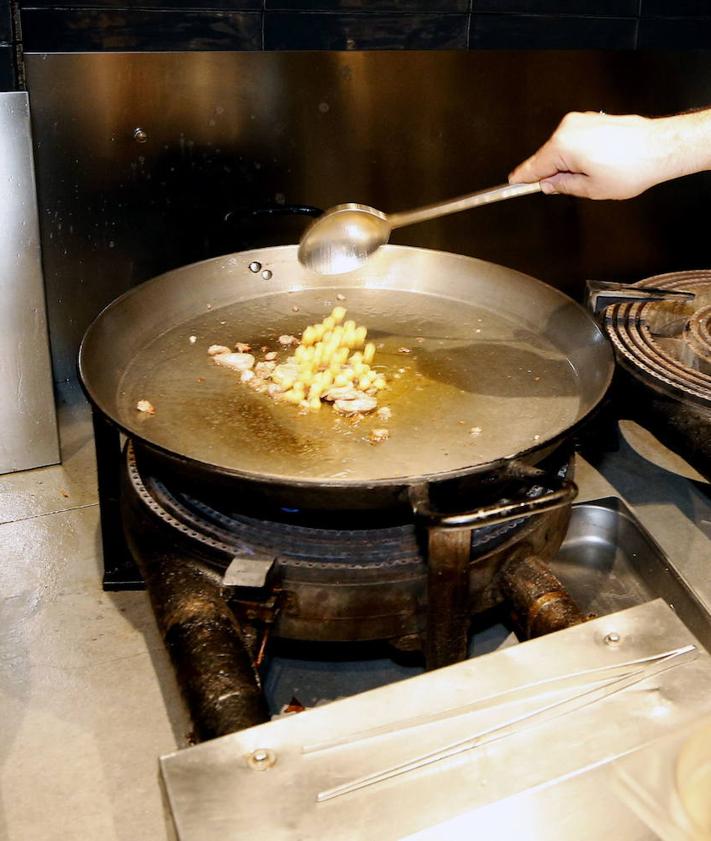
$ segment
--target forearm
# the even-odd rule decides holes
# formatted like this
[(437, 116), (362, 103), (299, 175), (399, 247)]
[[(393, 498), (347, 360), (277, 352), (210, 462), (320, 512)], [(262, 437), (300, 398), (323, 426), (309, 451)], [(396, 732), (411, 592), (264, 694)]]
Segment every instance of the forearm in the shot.
[(656, 183), (711, 169), (711, 109), (667, 117), (654, 119), (652, 123), (657, 134), (660, 147), (667, 149), (667, 160), (662, 172), (663, 176)]

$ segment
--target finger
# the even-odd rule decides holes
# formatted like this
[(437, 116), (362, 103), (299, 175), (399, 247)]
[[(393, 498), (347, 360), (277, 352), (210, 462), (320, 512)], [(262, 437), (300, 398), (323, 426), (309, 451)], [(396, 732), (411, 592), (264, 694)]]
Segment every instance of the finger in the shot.
[(508, 179), (509, 183), (531, 183), (537, 180), (531, 173), (535, 170), (534, 155), (520, 164), (509, 174)]
[(562, 169), (560, 157), (556, 148), (550, 140), (532, 156), (519, 165), (509, 176), (509, 183), (530, 183), (552, 177)]
[(570, 195), (587, 198), (591, 197), (590, 194), (590, 177), (583, 174), (566, 172), (560, 172), (552, 176), (541, 181), (541, 188), (543, 193), (550, 194)]

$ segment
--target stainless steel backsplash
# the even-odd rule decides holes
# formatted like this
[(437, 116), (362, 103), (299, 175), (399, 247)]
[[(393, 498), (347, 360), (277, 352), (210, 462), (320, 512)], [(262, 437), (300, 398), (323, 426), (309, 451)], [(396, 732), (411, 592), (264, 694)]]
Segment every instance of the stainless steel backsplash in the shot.
[[(711, 78), (711, 53), (567, 52), (272, 52), (29, 54), (26, 60), (34, 130), (42, 241), (55, 379), (74, 377), (76, 352), (85, 327), (105, 304), (135, 284), (175, 266), (248, 247), (296, 241), (306, 220), (287, 211), (304, 206), (324, 208), (343, 201), (360, 201), (390, 212), (503, 182), (511, 168), (544, 141), (565, 112), (572, 109), (659, 114), (707, 104)], [(523, 270), (578, 296), (585, 278), (631, 280), (662, 271), (711, 265), (705, 221), (711, 187), (708, 176), (697, 176), (657, 188), (628, 203), (595, 203), (566, 198), (534, 196), (397, 231), (392, 241), (468, 254)]]

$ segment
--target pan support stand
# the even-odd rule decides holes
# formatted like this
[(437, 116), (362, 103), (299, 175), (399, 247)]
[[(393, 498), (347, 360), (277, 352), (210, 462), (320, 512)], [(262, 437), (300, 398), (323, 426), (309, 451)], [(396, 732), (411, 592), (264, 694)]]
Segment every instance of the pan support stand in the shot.
[(114, 591), (144, 589), (143, 579), (132, 557), (127, 545), (123, 528), (120, 501), (121, 474), (122, 466), (120, 432), (105, 417), (94, 409), (92, 414), (95, 444), (104, 570), (103, 587), (104, 591)]
[(471, 559), (471, 528), (449, 529), (430, 527), (428, 533), (427, 609), (425, 655), (427, 669), (434, 669), (466, 659), (468, 652), (468, 644), (470, 617), (469, 602), (469, 571)]
[[(469, 577), (471, 566), (472, 530), (486, 526), (505, 523), (519, 518), (523, 519), (571, 504), (577, 494), (577, 487), (573, 481), (560, 474), (552, 476), (539, 468), (513, 461), (506, 467), (509, 475), (529, 481), (529, 487), (538, 487), (541, 491), (535, 496), (526, 495), (516, 500), (503, 500), (471, 511), (448, 513), (438, 511), (431, 505), (428, 485), (413, 485), (410, 490), (410, 499), (416, 519), (427, 531), (428, 558), (425, 657), (426, 669), (431, 670), (449, 665), (467, 658), (470, 620), (470, 594)], [(549, 587), (536, 593), (536, 598), (548, 598), (549, 591), (558, 593), (563, 587), (551, 574), (543, 583)], [(581, 620), (574, 610), (571, 614), (571, 624)]]

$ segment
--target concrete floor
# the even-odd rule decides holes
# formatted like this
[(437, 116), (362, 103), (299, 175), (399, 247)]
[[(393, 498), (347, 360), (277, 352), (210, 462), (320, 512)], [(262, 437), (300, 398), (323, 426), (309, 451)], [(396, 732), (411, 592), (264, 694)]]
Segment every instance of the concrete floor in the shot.
[[(0, 756), (0, 841), (44, 841), (48, 839), (101, 839), (107, 841), (162, 841), (173, 837), (158, 775), (158, 756), (185, 745), (190, 726), (182, 706), (169, 660), (156, 630), (145, 592), (104, 593), (101, 588), (100, 536), (91, 422), (86, 404), (76, 388), (66, 388), (59, 407), (63, 465), (0, 477)], [(692, 470), (638, 427), (626, 424), (621, 450), (595, 469), (580, 458), (576, 470), (582, 499), (622, 494), (669, 555), (691, 565), (691, 573), (709, 587), (708, 565), (711, 561), (711, 496), (708, 486)]]
[(69, 389), (59, 407), (63, 465), (0, 477), (0, 773), (0, 839), (11, 841), (43, 841), (51, 839), (101, 839), (105, 841), (162, 841), (172, 836), (159, 782), (157, 756), (184, 745), (190, 726), (182, 707), (170, 664), (143, 592), (105, 593), (101, 589), (99, 514), (96, 493), (92, 429), (87, 406), (75, 390)]

